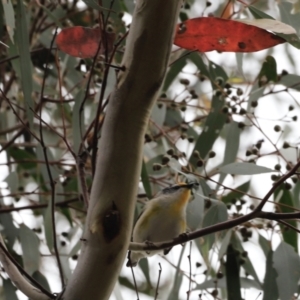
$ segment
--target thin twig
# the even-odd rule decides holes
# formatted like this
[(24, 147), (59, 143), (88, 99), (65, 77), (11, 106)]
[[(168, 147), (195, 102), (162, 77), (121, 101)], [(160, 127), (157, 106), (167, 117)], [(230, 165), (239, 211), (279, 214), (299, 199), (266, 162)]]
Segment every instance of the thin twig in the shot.
[[(45, 146), (42, 127), (42, 106), (40, 106), (40, 118), (39, 122), (40, 144), (43, 150), (44, 156), (46, 163), (46, 167), (50, 183), (51, 191), (51, 203), (50, 201), (51, 209), (51, 220), (52, 224), (53, 242), (54, 250), (57, 262), (60, 275), (61, 282), (62, 288), (63, 289), (65, 285), (63, 270), (59, 254), (59, 250), (58, 250), (56, 234), (55, 215), (55, 196), (56, 198), (55, 187), (56, 183), (53, 179), (52, 174), (50, 167), (46, 145)], [(44, 92), (46, 77), (47, 75), (49, 55), (47, 56), (46, 63), (42, 85), (40, 98), (40, 102), (42, 102), (42, 100)], [(50, 53), (57, 33), (57, 28), (56, 28), (50, 47)]]
[(155, 296), (154, 300), (157, 300), (158, 294), (159, 294), (158, 291), (160, 281), (162, 270), (160, 262), (159, 264), (158, 262), (159, 266), (159, 273), (157, 283), (155, 292)]
[[(29, 210), (39, 209), (48, 207), (48, 204), (46, 203), (44, 204), (40, 204), (30, 205), (18, 207), (12, 207), (0, 208), (0, 214), (2, 214), (9, 213), (14, 211)], [(69, 203), (71, 203), (79, 201), (79, 199), (78, 198), (74, 198), (68, 200), (57, 202), (54, 204), (59, 207), (63, 207), (68, 206)]]
[(191, 255), (192, 241), (190, 241), (190, 249), (188, 257), (189, 263), (189, 288), (187, 292), (187, 300), (191, 299), (190, 298), (191, 289), (192, 279), (192, 272), (191, 259)]
[[(102, 104), (104, 99), (104, 95), (106, 88), (108, 75), (110, 67), (111, 66), (107, 65), (104, 72), (103, 81), (101, 86), (101, 90), (100, 94), (99, 99), (96, 116), (95, 117), (94, 129), (93, 136), (92, 149), (93, 147), (92, 158), (92, 174), (94, 175), (95, 171), (97, 152), (98, 135), (99, 125), (99, 120), (100, 114), (103, 109), (103, 105)], [(129, 31), (127, 31), (122, 37), (115, 45), (109, 60), (107, 64), (111, 64), (116, 51), (121, 42), (127, 37)]]
[[(136, 281), (134, 271), (131, 263), (130, 266), (131, 270), (134, 283), (136, 293), (137, 297), (137, 300), (139, 300), (139, 295)], [(129, 258), (130, 260), (130, 255)]]
[(289, 223), (282, 220), (277, 220), (277, 222), (283, 224), (283, 225), (288, 227), (293, 230), (299, 233), (300, 233), (300, 230), (294, 226), (290, 224)]

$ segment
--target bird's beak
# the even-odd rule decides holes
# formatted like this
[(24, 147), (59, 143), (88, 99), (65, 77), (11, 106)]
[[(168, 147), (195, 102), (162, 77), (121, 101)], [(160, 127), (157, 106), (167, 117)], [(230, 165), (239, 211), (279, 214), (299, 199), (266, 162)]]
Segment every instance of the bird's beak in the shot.
[(192, 189), (197, 189), (199, 187), (199, 183), (197, 182), (194, 182), (187, 184), (187, 188)]
[(188, 187), (191, 191), (191, 196), (192, 196), (190, 200), (191, 202), (194, 198), (194, 192), (193, 190), (198, 188), (199, 187), (199, 183), (197, 182), (194, 182), (187, 184), (187, 189)]

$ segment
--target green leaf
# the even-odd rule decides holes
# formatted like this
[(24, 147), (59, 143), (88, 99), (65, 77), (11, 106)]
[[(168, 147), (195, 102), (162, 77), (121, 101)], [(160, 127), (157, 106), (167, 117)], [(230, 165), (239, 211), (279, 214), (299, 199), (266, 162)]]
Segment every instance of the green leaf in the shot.
[(250, 187), (250, 181), (248, 181), (233, 189), (237, 191), (232, 191), (226, 195), (222, 197), (222, 202), (225, 203), (231, 203), (233, 199), (239, 199), (243, 197), (245, 192), (246, 193), (247, 193)]
[[(215, 278), (206, 280), (202, 283), (201, 284), (197, 284), (195, 289), (193, 289), (193, 291), (200, 290), (205, 290), (211, 288), (215, 289), (216, 287), (219, 288), (225, 289), (227, 287), (226, 284), (226, 276), (224, 276), (220, 279), (218, 279), (216, 280)], [(247, 289), (254, 288), (259, 290), (261, 288), (257, 283), (255, 280), (247, 278), (241, 277), (240, 276), (240, 281), (241, 287)], [(226, 298), (221, 298), (224, 299)]]
[[(54, 10), (52, 11), (45, 6), (40, 3), (41, 4), (39, 4), (41, 8), (45, 11), (49, 18), (54, 22), (55, 22), (56, 26), (60, 27), (64, 27), (63, 26), (59, 20), (59, 17), (57, 17), (57, 11), (59, 10)], [(60, 17), (63, 18), (63, 16)], [(51, 43), (47, 44), (50, 45), (50, 44)], [(62, 11), (64, 12), (63, 9)]]
[(187, 244), (184, 244), (181, 250), (179, 258), (177, 264), (176, 271), (173, 282), (173, 285), (169, 294), (168, 298), (167, 298), (168, 300), (179, 299), (179, 291), (182, 284), (183, 277), (183, 273), (180, 268), (180, 267), (185, 249)]
[(165, 120), (165, 125), (167, 126), (174, 127), (182, 123), (183, 121), (181, 114), (179, 111), (171, 108), (167, 108)]
[[(292, 4), (284, 1), (282, 1), (278, 3), (278, 7), (280, 12), (281, 21), (288, 24), (297, 29), (299, 28), (299, 19), (300, 15), (299, 13), (295, 13), (295, 14), (290, 13), (292, 9)], [(294, 46), (299, 49), (299, 38), (297, 35), (293, 35), (290, 37), (296, 40), (289, 42), (288, 40), (288, 42)], [(294, 45), (292, 44), (295, 43)]]
[(232, 121), (228, 126), (228, 129), (226, 139), (226, 145), (223, 163), (224, 165), (230, 163), (236, 159), (237, 154), (239, 146), (240, 137), (240, 133), (241, 131), (239, 127), (237, 122)]
[(120, 1), (122, 5), (123, 6), (125, 11), (131, 14), (132, 14), (134, 9), (135, 5), (134, 1), (128, 0), (122, 0)]
[(261, 166), (256, 165), (252, 163), (235, 162), (237, 163), (233, 163), (220, 167), (219, 169), (220, 171), (228, 174), (239, 175), (252, 175), (265, 173), (274, 172), (274, 170)]
[(11, 0), (2, 0), (2, 4), (5, 18), (6, 24), (6, 28), (9, 35), (10, 39), (12, 43), (14, 42), (14, 38), (15, 23), (15, 19), (13, 7)]
[(77, 255), (81, 248), (82, 243), (83, 242), (79, 239), (76, 243), (71, 250), (69, 254), (69, 257), (74, 257), (72, 256)]
[(277, 83), (277, 84), (281, 84), (289, 88), (296, 89), (294, 90), (300, 91), (300, 76), (292, 74), (287, 74), (289, 75), (282, 76), (278, 82)]
[(29, 160), (27, 161), (32, 161), (36, 160), (36, 156), (34, 154), (22, 149), (14, 147), (10, 147), (7, 151), (10, 156), (16, 161), (17, 161), (18, 163), (18, 167), (20, 167), (26, 170), (30, 169), (37, 168), (37, 163), (35, 162), (18, 162), (18, 161), (24, 161)]
[(40, 265), (39, 256), (40, 258), (39, 248), (40, 242), (36, 234), (24, 224), (21, 224), (19, 232), (20, 240), (23, 254), (22, 257), (24, 265), (26, 271), (31, 275), (36, 271), (39, 269), (39, 263)]
[[(242, 257), (243, 262), (242, 266), (245, 271), (250, 275), (253, 276), (254, 280), (260, 285), (260, 282), (256, 272), (250, 259), (248, 255)], [(240, 240), (235, 233), (232, 236), (232, 244), (236, 250), (237, 249), (239, 252), (240, 253), (245, 253), (245, 251), (242, 244)]]
[(69, 260), (68, 256), (66, 256), (62, 255), (61, 257), (60, 255), (60, 259), (63, 271), (64, 276), (68, 281), (72, 274), (70, 267)]
[(214, 193), (212, 189), (210, 187), (206, 182), (204, 179), (200, 179), (199, 182), (200, 185), (202, 189), (204, 196), (209, 197)]
[(267, 14), (259, 10), (253, 6), (249, 5), (251, 6), (248, 6), (248, 8), (249, 10), (256, 19), (273, 19), (274, 21), (274, 18)]
[(259, 87), (259, 85), (257, 81), (256, 82), (252, 87), (251, 91), (249, 95), (247, 110), (249, 112), (251, 112), (253, 110), (251, 104), (254, 101), (256, 101), (263, 96), (264, 92), (266, 87), (265, 86)]
[(48, 206), (44, 214), (44, 226), (46, 241), (48, 247), (50, 252), (53, 250), (54, 244), (53, 236), (52, 219), (52, 213), (51, 215), (52, 209), (52, 201), (50, 201)]
[(8, 247), (12, 249), (16, 240), (17, 237), (19, 237), (19, 228), (16, 228), (13, 221), (12, 214), (0, 214), (0, 223), (3, 228), (4, 228), (2, 232), (3, 237), (8, 241)]
[(149, 177), (147, 171), (146, 165), (144, 159), (142, 163), (141, 178), (147, 197), (150, 199), (152, 196), (151, 183), (150, 185)]
[(221, 245), (218, 256), (220, 260), (224, 255), (225, 255), (229, 244), (231, 240), (232, 235), (232, 231), (231, 229), (227, 231), (225, 236), (222, 240)]
[(300, 41), (299, 37), (295, 34), (288, 34), (278, 33), (274, 33), (278, 36), (286, 40), (286, 42), (287, 42), (293, 46), (298, 49), (300, 49)]
[[(274, 32), (276, 35), (284, 39), (290, 44), (292, 45), (298, 49), (300, 49), (300, 41), (299, 37), (295, 34), (283, 34), (285, 33)], [(270, 19), (274, 20), (274, 18), (263, 12), (259, 10), (252, 6), (248, 6), (248, 8), (253, 15), (256, 19)], [(282, 14), (284, 14), (282, 9), (282, 5), (278, 5)], [(288, 22), (282, 18), (282, 21), (287, 23), (290, 24), (292, 23), (290, 22)], [(298, 22), (295, 27), (295, 24), (292, 24), (294, 28), (297, 28), (298, 26)]]
[(179, 268), (177, 268), (176, 271), (176, 276), (173, 282), (173, 285), (171, 290), (169, 294), (168, 300), (179, 299), (178, 297), (179, 295), (179, 291), (182, 284), (183, 277), (183, 273), (182, 272), (181, 273)]
[(240, 266), (237, 259), (236, 250), (231, 246), (233, 245), (229, 245), (227, 249), (227, 257), (225, 265), (226, 271), (226, 280), (227, 292), (228, 300), (242, 300), (241, 293), (241, 288), (239, 272), (240, 270)]
[[(292, 13), (291, 12), (293, 8), (293, 4), (286, 1), (282, 1), (278, 3), (278, 7), (280, 12), (281, 21), (285, 23), (289, 24), (295, 28), (298, 28), (299, 24), (299, 16), (300, 16), (299, 12), (295, 13), (296, 14)], [(299, 4), (299, 0), (296, 0), (292, 2), (298, 1)]]
[(10, 188), (11, 193), (18, 193), (19, 191), (19, 176), (18, 172), (14, 171), (13, 171), (8, 174), (8, 176), (3, 180), (8, 184), (9, 190)]
[(277, 81), (277, 69), (276, 60), (271, 56), (267, 56), (265, 60), (262, 65), (262, 67), (258, 76), (258, 80), (259, 84), (260, 87), (270, 82), (270, 81), (275, 82)]
[(149, 286), (151, 286), (150, 270), (149, 265), (148, 259), (141, 259), (138, 263), (138, 264), (142, 271), (146, 279)]
[(196, 193), (194, 193), (193, 199), (190, 201), (187, 207), (186, 211), (186, 215), (188, 228), (192, 231), (196, 230), (197, 229), (201, 226), (204, 214), (204, 205), (203, 192), (201, 186), (199, 186)]
[[(222, 113), (222, 109), (225, 103), (224, 98), (221, 96), (219, 97), (215, 95), (212, 100), (212, 107), (210, 112), (203, 127), (203, 129), (196, 142), (193, 152), (197, 150), (199, 153), (201, 158), (204, 159), (212, 148), (214, 143), (219, 136), (222, 129), (225, 123), (226, 119), (226, 114)], [(198, 159), (194, 156), (190, 156), (190, 164), (196, 165)]]
[[(216, 205), (211, 206), (206, 213), (203, 220), (203, 224), (202, 226), (203, 228), (208, 227), (212, 225), (226, 221), (228, 219), (228, 215), (227, 208), (223, 203), (219, 201)], [(213, 234), (206, 235), (204, 238), (206, 246), (207, 249), (210, 250), (212, 246), (215, 241), (217, 236), (220, 233), (211, 233)]]
[(264, 237), (260, 234), (259, 235), (259, 243), (261, 247), (261, 249), (264, 253), (266, 257), (267, 257), (267, 256), (271, 249), (271, 242)]
[(214, 89), (219, 89), (219, 87), (213, 83), (216, 81), (216, 80), (221, 78), (223, 82), (222, 81), (221, 86), (224, 86), (227, 81), (228, 81), (228, 77), (226, 73), (223, 68), (219, 65), (215, 63), (210, 61), (209, 64), (209, 68), (210, 78), (212, 82), (213, 88)]
[(177, 59), (171, 66), (168, 72), (164, 81), (163, 89), (162, 90), (166, 92), (174, 80), (177, 76), (182, 70), (185, 66), (187, 62), (186, 61), (186, 57), (182, 57), (182, 58)]
[(101, 6), (94, 0), (83, 0), (84, 3), (88, 6), (96, 10), (102, 11), (103, 10), (109, 10), (107, 9), (106, 8)]
[(32, 276), (35, 280), (41, 284), (45, 289), (49, 291), (51, 290), (47, 279), (40, 271), (35, 271)]
[[(226, 139), (226, 145), (224, 157), (223, 161), (223, 165), (225, 165), (235, 161), (238, 151), (239, 146), (241, 129), (238, 127), (238, 123), (233, 121), (227, 126), (226, 126), (228, 130), (227, 132)], [(222, 173), (220, 175), (219, 183), (223, 182), (226, 176), (226, 174)]]
[[(283, 205), (279, 207), (282, 213), (287, 213), (294, 212), (294, 208), (293, 210), (294, 205), (293, 198), (291, 192), (285, 189), (286, 188), (282, 185), (276, 190), (275, 194), (275, 198), (278, 202), (279, 204), (283, 204)], [(297, 253), (298, 251), (298, 234), (295, 230), (288, 228), (287, 229), (285, 225), (281, 224), (280, 225), (280, 226), (284, 241), (290, 245), (294, 248)], [(287, 223), (297, 228), (297, 222), (294, 220), (286, 220)], [(278, 199), (279, 195), (281, 197)]]
[(19, 298), (17, 297), (16, 290), (15, 286), (13, 285), (11, 280), (7, 280), (3, 278), (2, 279), (3, 283), (3, 287), (4, 291), (5, 299), (2, 300), (18, 300)]
[(59, 208), (59, 209), (61, 212), (66, 218), (69, 222), (70, 226), (73, 227), (73, 221), (71, 212), (69, 208), (67, 207), (62, 207), (64, 206), (60, 207)]
[[(214, 79), (210, 77), (212, 76), (211, 75), (206, 64), (204, 62), (202, 58), (200, 53), (196, 52), (191, 52), (188, 57), (197, 67), (201, 74), (202, 75), (212, 80)], [(212, 82), (211, 82), (213, 86), (214, 89), (214, 86)]]
[(276, 282), (277, 273), (273, 266), (273, 251), (270, 249), (267, 255), (266, 266), (266, 270), (263, 287), (264, 296), (263, 300), (277, 300), (279, 295), (278, 294), (278, 290)]
[(153, 128), (154, 134), (158, 134), (160, 131), (157, 127), (162, 127), (164, 123), (166, 115), (166, 105), (161, 103), (159, 107), (157, 104), (155, 104), (152, 109), (151, 114), (151, 118), (150, 116), (151, 121), (155, 123), (156, 125), (155, 127), (153, 124)]
[(33, 75), (30, 55), (29, 34), (26, 19), (26, 13), (24, 5), (22, 0), (17, 0), (16, 21), (16, 45), (17, 43), (20, 59), (21, 82), (23, 94), (24, 94), (25, 105), (27, 117), (31, 128), (33, 128), (33, 120), (34, 114), (32, 110), (34, 110), (34, 102), (32, 96), (32, 73)]
[(274, 252), (273, 257), (273, 265), (278, 275), (276, 279), (279, 295), (280, 300), (289, 300), (293, 298), (293, 294), (298, 292), (298, 282), (300, 278), (300, 260), (298, 255), (292, 247), (285, 242), (281, 242), (280, 244)]

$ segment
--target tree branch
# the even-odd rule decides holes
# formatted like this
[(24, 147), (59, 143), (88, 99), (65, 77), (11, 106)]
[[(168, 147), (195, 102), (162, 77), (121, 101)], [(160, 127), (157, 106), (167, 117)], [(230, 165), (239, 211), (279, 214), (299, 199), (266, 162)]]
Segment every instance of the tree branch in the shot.
[(57, 297), (46, 290), (40, 285), (36, 282), (34, 282), (37, 287), (34, 286), (28, 281), (23, 277), (23, 275), (31, 281), (34, 279), (24, 271), (12, 257), (7, 250), (2, 237), (0, 234), (0, 260), (6, 272), (11, 280), (19, 290), (25, 294), (29, 298), (33, 300), (47, 300), (54, 299)]
[(75, 271), (69, 282), (63, 295), (64, 300), (90, 299), (101, 300), (108, 299), (113, 289), (126, 255), (131, 235), (136, 197), (141, 167), (144, 142), (144, 137), (152, 107), (160, 90), (167, 68), (180, 7), (182, 0), (137, 0), (121, 66), (123, 71), (119, 71), (116, 90), (110, 95), (110, 100), (106, 111), (104, 123), (101, 129), (101, 136), (98, 149), (96, 167), (91, 193), (81, 252)]
[(178, 245), (206, 235), (227, 229), (229, 229), (247, 222), (256, 218), (263, 218), (272, 220), (289, 219), (294, 219), (300, 217), (300, 212), (292, 213), (275, 213), (265, 212), (261, 211), (264, 205), (279, 186), (286, 180), (296, 173), (300, 165), (300, 159), (295, 166), (287, 173), (280, 178), (272, 187), (265, 196), (257, 207), (250, 213), (240, 217), (230, 220), (215, 224), (211, 226), (200, 229), (190, 233), (187, 233), (178, 237), (173, 240), (166, 241), (159, 243), (130, 243), (129, 250), (135, 251), (148, 250), (156, 250), (168, 248)]

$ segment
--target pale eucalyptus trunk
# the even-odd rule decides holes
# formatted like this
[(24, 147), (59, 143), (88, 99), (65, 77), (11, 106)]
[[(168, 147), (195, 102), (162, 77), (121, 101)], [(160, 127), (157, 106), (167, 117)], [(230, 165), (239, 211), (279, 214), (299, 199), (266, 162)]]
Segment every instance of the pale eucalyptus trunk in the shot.
[(117, 86), (110, 98), (99, 145), (95, 177), (93, 183), (87, 218), (79, 261), (63, 295), (64, 300), (83, 300), (87, 299), (100, 300), (108, 299), (111, 294), (127, 253), (132, 227), (137, 190), (141, 168), (145, 132), (152, 107), (160, 90), (167, 68), (176, 24), (181, 4), (181, 0), (138, 0), (135, 9), (122, 64), (126, 70), (119, 74)]

